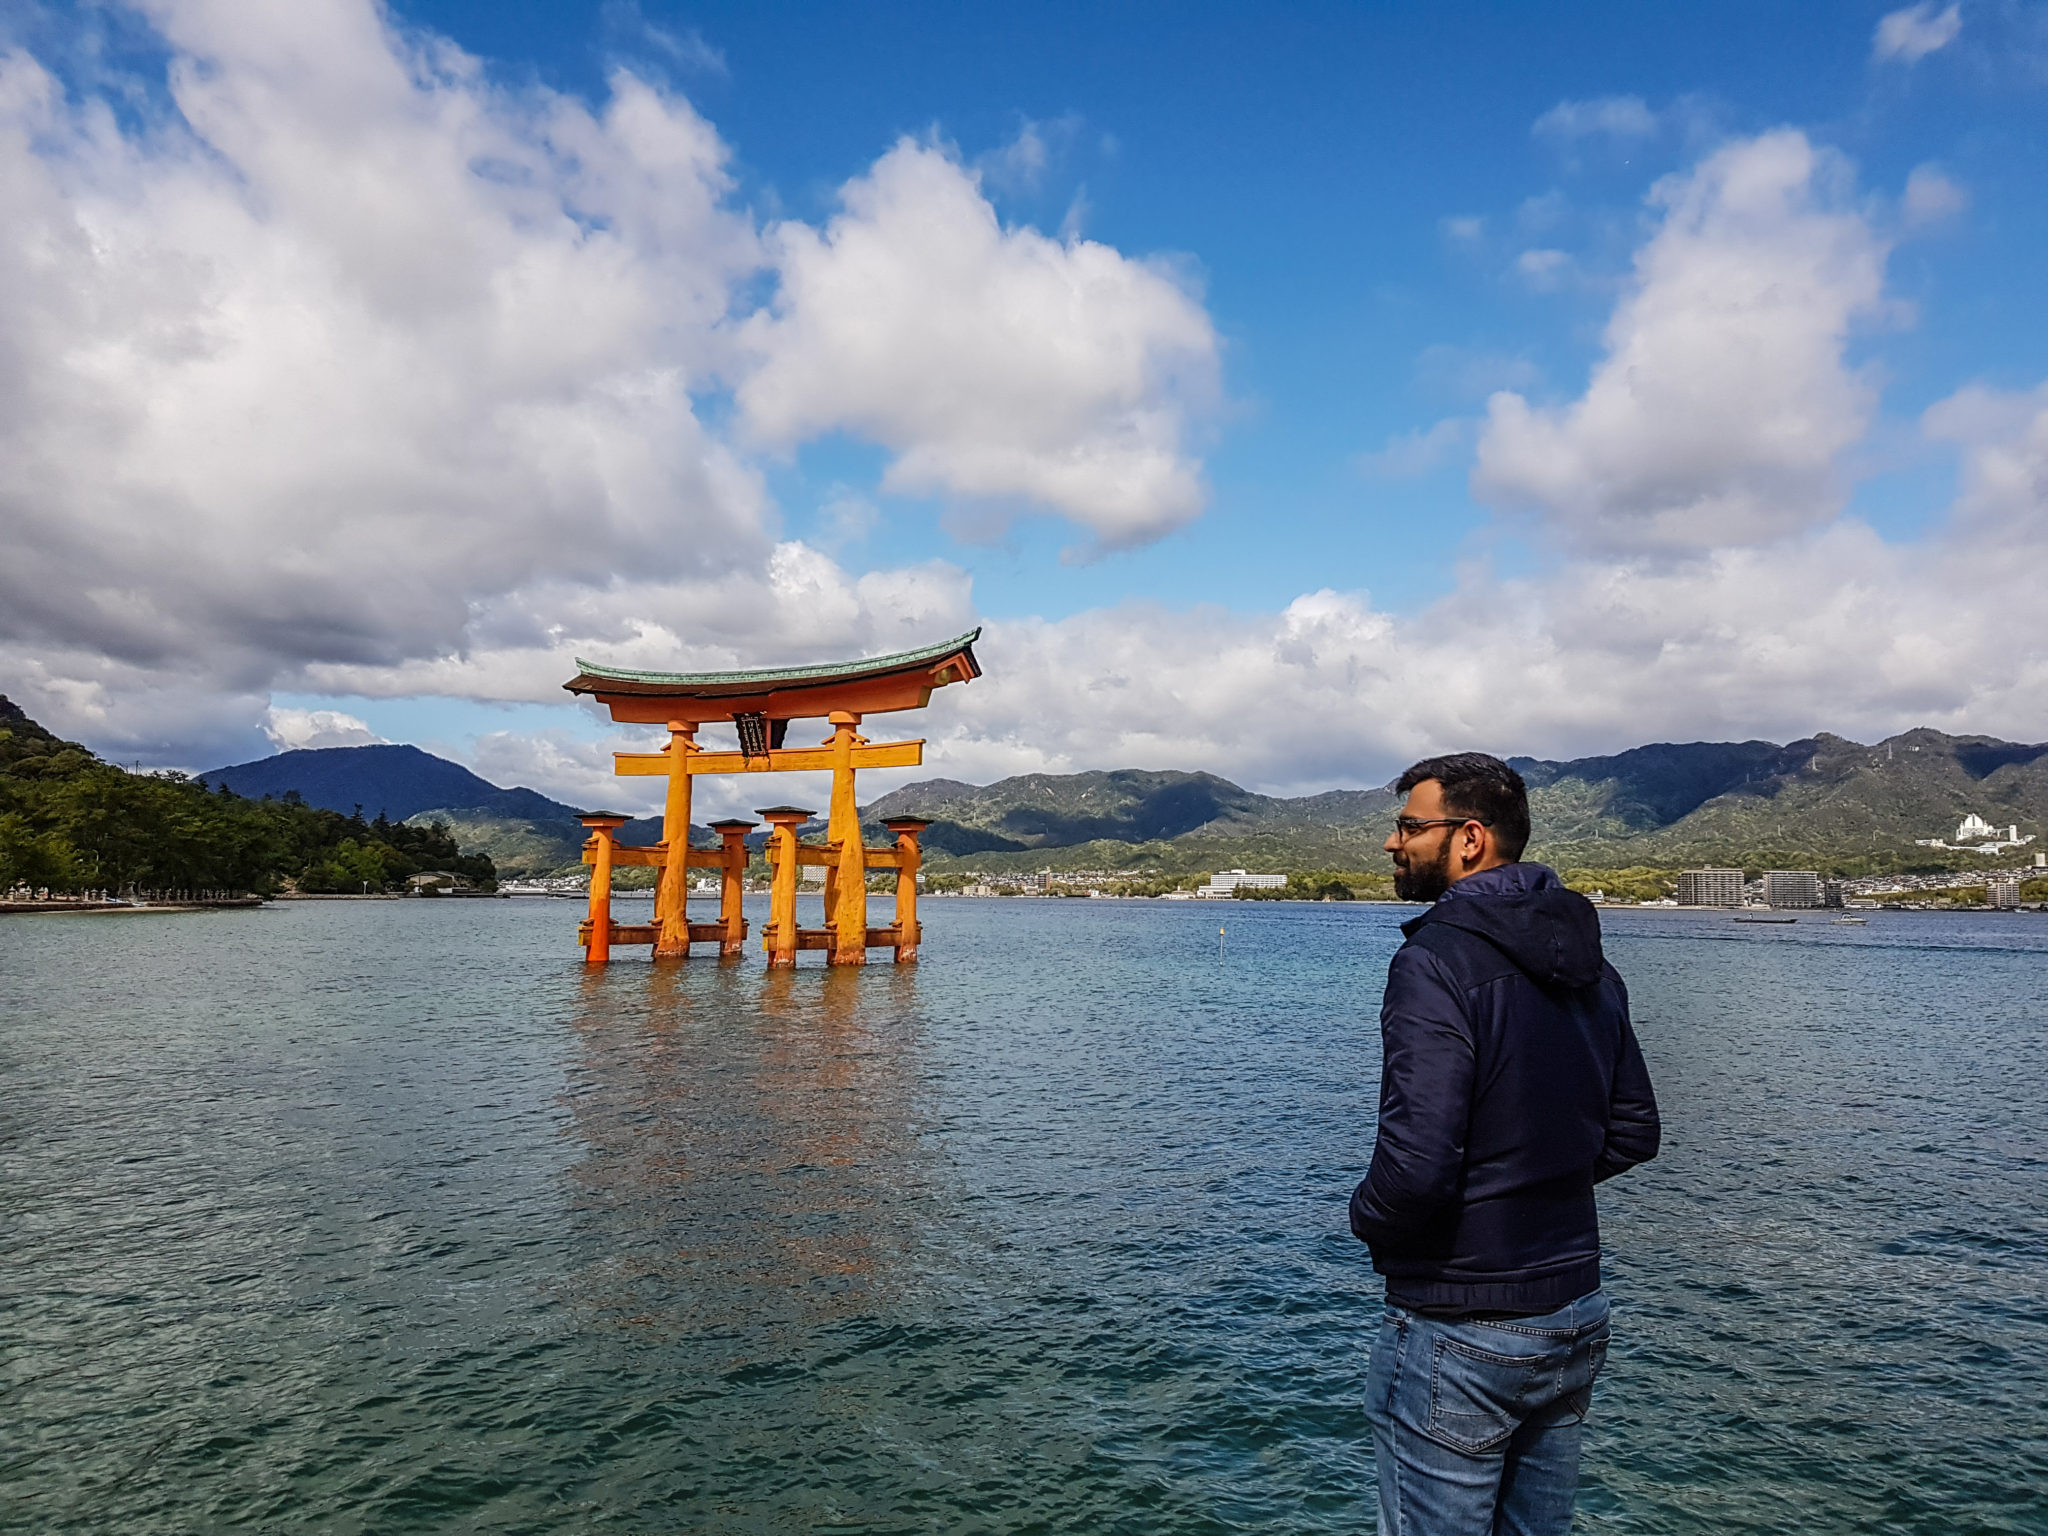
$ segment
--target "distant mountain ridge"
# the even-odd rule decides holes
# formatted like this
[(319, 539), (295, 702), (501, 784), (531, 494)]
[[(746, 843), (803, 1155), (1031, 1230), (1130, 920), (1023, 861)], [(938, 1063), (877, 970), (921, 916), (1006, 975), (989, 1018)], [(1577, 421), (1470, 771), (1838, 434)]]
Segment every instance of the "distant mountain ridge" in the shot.
[[(2048, 831), (2048, 746), (1919, 729), (1867, 746), (1825, 733), (1795, 743), (1654, 743), (1616, 754), (1566, 761), (1511, 758), (1530, 786), (1535, 833), (1529, 856), (1569, 868), (1609, 869), (1717, 864), (1825, 869), (1842, 873), (1987, 867), (1979, 856), (1915, 847), (1916, 839), (1948, 835), (1968, 812), (2040, 837)], [(861, 812), (871, 840), (884, 840), (883, 818), (917, 814), (933, 821), (924, 839), (933, 865), (1005, 869), (1152, 868), (1171, 875), (1218, 868), (1384, 870), (1382, 843), (1398, 799), (1389, 786), (1290, 798), (1265, 796), (1206, 772), (1126, 769), (1016, 776), (984, 786), (933, 778), (884, 794)], [(509, 875), (575, 866), (583, 834), (572, 809), (530, 789), (502, 789), (461, 767), (409, 746), (303, 749), (200, 776), (251, 797), (295, 790), (315, 805), (400, 819), (445, 819), (466, 848), (488, 853)], [(625, 829), (634, 844), (658, 839), (659, 820), (645, 817)]]
[[(1750, 867), (1819, 867), (1843, 873), (1987, 867), (1983, 858), (1915, 847), (1916, 839), (1947, 834), (1970, 811), (2041, 837), (2048, 829), (2048, 746), (1919, 729), (1867, 746), (1826, 734), (1791, 743), (1657, 743), (1611, 755), (1567, 761), (1511, 758), (1530, 786), (1535, 835), (1528, 856), (1567, 867), (1616, 868), (1717, 863)], [(969, 863), (990, 869), (1154, 867), (1170, 874), (1217, 867), (1386, 869), (1382, 843), (1398, 799), (1389, 786), (1288, 799), (1263, 796), (1209, 774), (1120, 771), (1062, 775), (1023, 775), (979, 788), (944, 779), (906, 786), (868, 806), (864, 820), (919, 813), (935, 821), (924, 837), (937, 862)]]
[(224, 787), (246, 798), (281, 797), (295, 790), (308, 804), (350, 815), (359, 805), (367, 817), (385, 816), (400, 822), (425, 811), (444, 808), (487, 810), (507, 816), (548, 819), (575, 816), (573, 809), (528, 788), (499, 788), (460, 765), (409, 745), (373, 745), (289, 750), (267, 758), (211, 770), (195, 777), (215, 788)]
[[(502, 875), (515, 876), (543, 873), (579, 864), (585, 832), (577, 821), (577, 810), (526, 787), (500, 788), (460, 765), (409, 745), (382, 744), (346, 747), (297, 749), (250, 762), (211, 770), (196, 776), (202, 782), (254, 800), (296, 792), (307, 804), (348, 814), (359, 808), (368, 819), (382, 815), (396, 822), (439, 820), (446, 823), (466, 852), (489, 853)], [(659, 821), (639, 818), (620, 829), (621, 842), (642, 846), (660, 839)]]

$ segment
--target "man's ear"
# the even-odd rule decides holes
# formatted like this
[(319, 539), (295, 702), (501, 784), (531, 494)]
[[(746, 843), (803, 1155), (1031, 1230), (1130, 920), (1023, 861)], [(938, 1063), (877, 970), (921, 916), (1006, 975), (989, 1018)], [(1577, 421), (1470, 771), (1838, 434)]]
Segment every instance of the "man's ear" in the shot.
[(1491, 830), (1474, 822), (1467, 822), (1460, 830), (1461, 856), (1466, 864), (1475, 866), (1485, 862), (1490, 854)]

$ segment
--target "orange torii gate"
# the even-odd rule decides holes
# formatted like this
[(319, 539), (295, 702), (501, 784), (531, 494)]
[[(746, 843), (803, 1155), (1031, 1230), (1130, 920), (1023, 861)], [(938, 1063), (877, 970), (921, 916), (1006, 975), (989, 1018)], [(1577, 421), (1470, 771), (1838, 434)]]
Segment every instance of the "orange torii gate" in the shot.
[[(972, 647), (979, 628), (941, 644), (890, 656), (821, 666), (691, 674), (648, 672), (605, 667), (577, 659), (579, 674), (564, 687), (604, 703), (617, 723), (666, 724), (671, 738), (662, 752), (614, 754), (617, 774), (667, 777), (662, 841), (648, 848), (620, 847), (613, 834), (627, 818), (607, 813), (587, 814), (584, 861), (592, 866), (589, 916), (578, 931), (590, 964), (606, 964), (612, 944), (652, 944), (655, 956), (687, 956), (692, 942), (717, 942), (723, 957), (741, 953), (747, 933), (740, 903), (751, 821), (714, 822), (722, 846), (712, 851), (687, 848), (694, 776), (830, 769), (834, 778), (825, 843), (800, 843), (796, 830), (815, 813), (786, 805), (757, 811), (770, 825), (771, 909), (762, 942), (771, 966), (793, 966), (799, 949), (825, 949), (831, 965), (865, 965), (868, 947), (891, 947), (899, 964), (916, 960), (916, 877), (921, 858), (917, 837), (930, 823), (916, 818), (890, 819), (895, 846), (869, 849), (862, 842), (854, 781), (858, 768), (921, 766), (923, 739), (873, 744), (855, 731), (865, 715), (923, 708), (935, 688), (981, 675)], [(655, 921), (647, 925), (616, 925), (610, 918), (611, 870), (621, 865), (658, 868)], [(686, 920), (687, 874), (690, 867), (722, 870), (719, 922), (693, 925)], [(825, 867), (825, 924), (816, 930), (796, 927), (796, 887), (801, 866)], [(897, 869), (895, 923), (878, 929), (867, 926), (867, 871), (870, 867)], [(827, 718), (833, 734), (818, 748), (784, 746), (791, 719)], [(738, 752), (707, 751), (693, 740), (701, 724), (726, 721), (736, 725)]]

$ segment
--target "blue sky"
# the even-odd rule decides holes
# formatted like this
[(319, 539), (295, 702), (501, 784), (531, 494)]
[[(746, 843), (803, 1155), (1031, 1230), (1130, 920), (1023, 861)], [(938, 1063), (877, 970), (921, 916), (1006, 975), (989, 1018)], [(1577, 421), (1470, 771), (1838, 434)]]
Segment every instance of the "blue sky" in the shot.
[[(158, 477), (157, 505), (230, 481), (283, 586), (335, 564), (325, 527), (404, 559), (469, 518), (462, 577), (359, 620), (341, 594), (305, 598), (323, 617), (248, 612), (209, 651), (51, 619), (0, 636), (35, 659), (12, 688), (108, 750), (164, 762), (374, 734), (426, 744), (566, 795), (600, 769), (604, 724), (550, 698), (541, 675), (578, 642), (639, 663), (888, 649), (910, 631), (989, 623), (985, 701), (935, 720), (962, 778), (1032, 767), (1202, 766), (1279, 789), (1384, 777), (1407, 752), (1457, 741), (1555, 753), (1606, 750), (1656, 736), (1883, 732), (1916, 723), (2042, 736), (2036, 663), (1954, 623), (1956, 607), (2021, 599), (1971, 576), (1970, 541), (2000, 545), (2006, 581), (2036, 554), (2042, 513), (2025, 468), (2048, 351), (2041, 282), (2048, 7), (2033, 5), (840, 6), (499, 3), (309, 4), (300, 21), (196, 0), (130, 11), (17, 8), (8, 29), (72, 114), (21, 141), (53, 204), (181, 241), (273, 303), (278, 254), (333, 241), (332, 270), (381, 259), (288, 205), (307, 187), (404, 172), (356, 163), (358, 145), (494, 121), (524, 185), (626, 245), (654, 291), (704, 271), (721, 307), (666, 354), (622, 337), (603, 366), (576, 361), (516, 409), (611, 398), (623, 377), (684, 379), (668, 420), (747, 483), (705, 492), (679, 460), (643, 509), (591, 504), (595, 521), (669, 524), (660, 556), (626, 534), (555, 583), (583, 515), (567, 492), (496, 534), (473, 460), (366, 422), (359, 452), (391, 463), (318, 515), (325, 490), (115, 447), (123, 497)], [(978, 197), (1005, 233), (986, 299), (927, 335), (847, 253), (849, 230), (910, 254), (937, 201), (855, 216), (892, 162), (957, 217)], [(880, 356), (968, 402), (1007, 383), (1000, 336), (1058, 335), (1035, 367), (1126, 342), (1147, 358), (1143, 386), (1046, 375), (1045, 419), (990, 431), (863, 400), (852, 331), (909, 326)], [(565, 100), (654, 193), (595, 213), (544, 116)], [(722, 160), (685, 187), (607, 116), (642, 85)], [(1090, 250), (1111, 268), (1106, 294), (1041, 328), (1002, 284), (1033, 261), (1073, 277)], [(1815, 332), (1765, 357), (1804, 299), (1749, 341), (1708, 336), (1724, 315), (1763, 310), (1808, 284)], [(191, 191), (183, 213), (123, 173), (87, 121), (105, 101), (132, 158)], [(702, 621), (711, 579), (777, 594), (782, 619)], [(246, 606), (217, 571), (148, 596), (150, 611)], [(373, 318), (424, 348), (448, 318), (402, 297)], [(1183, 486), (1120, 500), (1140, 445)], [(691, 232), (632, 221), (711, 187)], [(471, 578), (481, 556), (525, 539), (538, 551), (518, 572)], [(1779, 178), (1768, 228), (1736, 204), (1749, 174)], [(538, 215), (470, 186), (509, 241)], [(1606, 409), (1635, 370), (1667, 380), (1618, 417)], [(1063, 463), (1106, 461), (1100, 484), (1049, 492)], [(1839, 653), (1881, 626), (1890, 652), (1857, 672)], [(1508, 390), (1538, 425), (1519, 439), (1488, 401)], [(800, 297), (805, 241), (831, 300)], [(314, 118), (326, 83), (360, 124)], [(336, 303), (324, 268), (290, 309)], [(121, 699), (181, 698), (179, 724)], [(566, 312), (592, 291), (580, 277), (549, 301)], [(307, 386), (306, 428), (336, 405)], [(229, 533), (195, 512), (195, 548)]]

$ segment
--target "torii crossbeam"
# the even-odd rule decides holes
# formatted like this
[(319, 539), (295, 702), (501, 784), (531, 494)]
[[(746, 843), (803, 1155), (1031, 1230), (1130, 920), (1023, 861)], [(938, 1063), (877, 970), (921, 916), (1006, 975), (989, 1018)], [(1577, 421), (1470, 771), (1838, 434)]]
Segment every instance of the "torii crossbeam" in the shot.
[[(662, 752), (615, 754), (618, 775), (667, 777), (662, 842), (646, 849), (621, 848), (613, 834), (624, 818), (606, 814), (586, 815), (585, 861), (593, 866), (589, 919), (582, 929), (588, 961), (602, 964), (614, 943), (652, 943), (655, 955), (687, 955), (692, 940), (719, 942), (722, 955), (739, 954), (747, 931), (738, 906), (749, 822), (722, 822), (720, 850), (688, 850), (692, 778), (702, 775), (830, 769), (834, 780), (825, 844), (800, 844), (795, 831), (813, 813), (791, 806), (759, 811), (773, 826), (768, 852), (773, 871), (771, 917), (762, 938), (771, 966), (793, 965), (799, 949), (824, 949), (831, 965), (865, 965), (868, 947), (890, 947), (899, 963), (915, 961), (919, 934), (915, 907), (918, 836), (929, 823), (911, 817), (890, 820), (894, 848), (867, 848), (862, 843), (855, 786), (857, 768), (921, 766), (923, 740), (872, 744), (856, 733), (864, 715), (923, 708), (935, 688), (981, 675), (972, 649), (979, 628), (941, 644), (899, 654), (820, 666), (690, 674), (625, 670), (578, 660), (579, 673), (564, 688), (606, 704), (615, 722), (667, 725), (670, 742)], [(609, 921), (610, 869), (619, 864), (659, 868), (654, 924), (624, 928)], [(720, 923), (691, 926), (686, 918), (688, 868), (717, 867), (723, 871)], [(815, 931), (795, 927), (795, 889), (801, 865), (826, 867), (825, 926)], [(871, 930), (866, 921), (866, 871), (874, 866), (898, 870), (896, 924)], [(821, 717), (831, 722), (832, 736), (817, 748), (784, 745), (790, 720)], [(693, 740), (701, 724), (733, 721), (741, 741), (739, 752), (705, 751)]]

